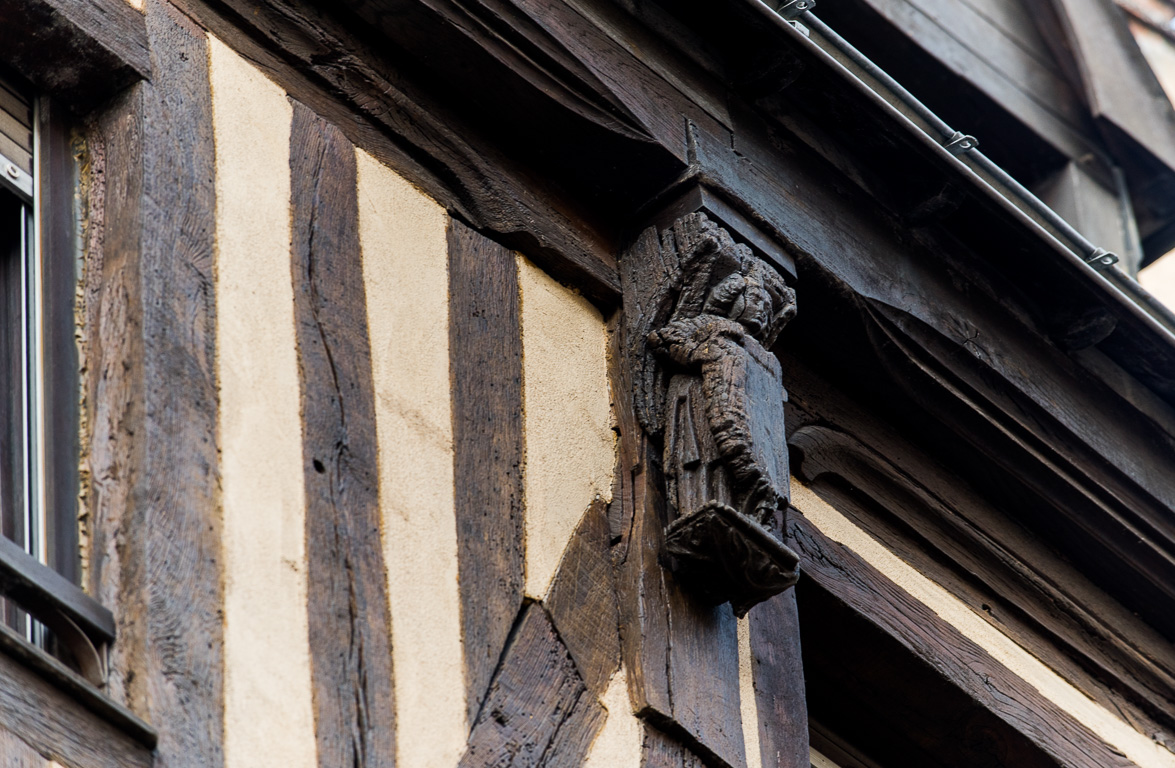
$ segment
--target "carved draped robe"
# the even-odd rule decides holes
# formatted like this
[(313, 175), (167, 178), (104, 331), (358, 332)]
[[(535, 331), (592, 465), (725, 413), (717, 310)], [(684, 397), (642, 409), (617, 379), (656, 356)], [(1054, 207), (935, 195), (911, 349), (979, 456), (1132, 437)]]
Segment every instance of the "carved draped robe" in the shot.
[(669, 503), (675, 514), (670, 527), (669, 551), (690, 563), (693, 570), (704, 560), (708, 583), (699, 584), (703, 593), (718, 598), (729, 593), (727, 580), (745, 582), (746, 599), (732, 601), (735, 612), (741, 615), (765, 595), (778, 593), (781, 583), (795, 581), (793, 554), (779, 543), (787, 507), (789, 474), (783, 406), (786, 397), (779, 361), (745, 330), (726, 318), (705, 314), (672, 323), (660, 333), (664, 353), (684, 368), (671, 377), (666, 394), (667, 413), (664, 458)]

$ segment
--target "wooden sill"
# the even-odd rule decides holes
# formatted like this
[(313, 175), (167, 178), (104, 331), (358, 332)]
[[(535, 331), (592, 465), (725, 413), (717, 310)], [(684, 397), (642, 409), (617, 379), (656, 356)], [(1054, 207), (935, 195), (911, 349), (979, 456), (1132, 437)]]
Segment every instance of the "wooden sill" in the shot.
[[(37, 674), (104, 722), (117, 729), (147, 749), (154, 750), (158, 740), (158, 734), (153, 728), (130, 711), (110, 698), (60, 661), (33, 645), (7, 626), (0, 624), (0, 653), (5, 654)], [(13, 684), (0, 675), (0, 687)]]

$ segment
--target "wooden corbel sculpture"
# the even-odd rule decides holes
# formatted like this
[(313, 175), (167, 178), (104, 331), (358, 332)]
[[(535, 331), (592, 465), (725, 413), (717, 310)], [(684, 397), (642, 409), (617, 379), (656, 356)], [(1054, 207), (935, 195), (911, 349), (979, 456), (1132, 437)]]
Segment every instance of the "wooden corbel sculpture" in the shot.
[(699, 598), (717, 605), (729, 600), (736, 615), (743, 616), (753, 606), (796, 584), (798, 556), (782, 542), (789, 499), (789, 471), (783, 407), (786, 397), (779, 361), (769, 350), (784, 325), (796, 314), (795, 294), (771, 266), (700, 212), (677, 219), (659, 238), (659, 258), (623, 266), (629, 360), (633, 368), (636, 413), (646, 434), (662, 441), (668, 520), (665, 542), (672, 570)]

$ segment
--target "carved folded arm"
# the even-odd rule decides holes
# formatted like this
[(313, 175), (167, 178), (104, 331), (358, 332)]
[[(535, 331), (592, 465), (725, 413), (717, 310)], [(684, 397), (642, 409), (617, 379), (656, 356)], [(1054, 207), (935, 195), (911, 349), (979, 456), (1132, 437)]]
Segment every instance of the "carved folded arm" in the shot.
[(681, 366), (698, 371), (704, 363), (713, 361), (732, 353), (732, 346), (738, 346), (746, 335), (746, 329), (739, 323), (729, 319), (704, 313), (695, 317), (672, 320), (664, 327), (651, 333), (649, 337), (650, 348)]
[[(662, 252), (625, 268), (626, 280), (654, 279), (654, 285), (628, 283), (625, 295), (657, 297), (657, 305), (630, 303), (639, 332), (635, 358), (638, 409), (657, 416), (643, 424), (663, 440), (663, 464), (671, 515), (665, 543), (678, 573), (710, 601), (731, 601), (737, 614), (791, 585), (797, 577), (795, 555), (781, 541), (788, 494), (787, 448), (783, 438), (783, 402), (786, 397), (778, 362), (766, 347), (795, 312), (794, 294), (773, 268), (702, 215), (693, 214), (677, 221), (661, 238)], [(656, 243), (658, 238), (646, 235), (645, 243)]]

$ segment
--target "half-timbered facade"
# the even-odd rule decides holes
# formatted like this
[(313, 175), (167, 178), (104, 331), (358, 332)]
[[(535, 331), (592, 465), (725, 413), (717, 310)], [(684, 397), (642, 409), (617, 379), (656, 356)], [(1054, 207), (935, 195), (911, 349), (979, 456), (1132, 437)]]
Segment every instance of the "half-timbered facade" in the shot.
[(1112, 0), (824, 0), (688, 2), (632, 0), (0, 0), (0, 441), (0, 757), (7, 766), (391, 767), (582, 766), (594, 768), (1175, 767), (1175, 316), (1135, 283), (1136, 272), (1175, 246), (1175, 112)]

